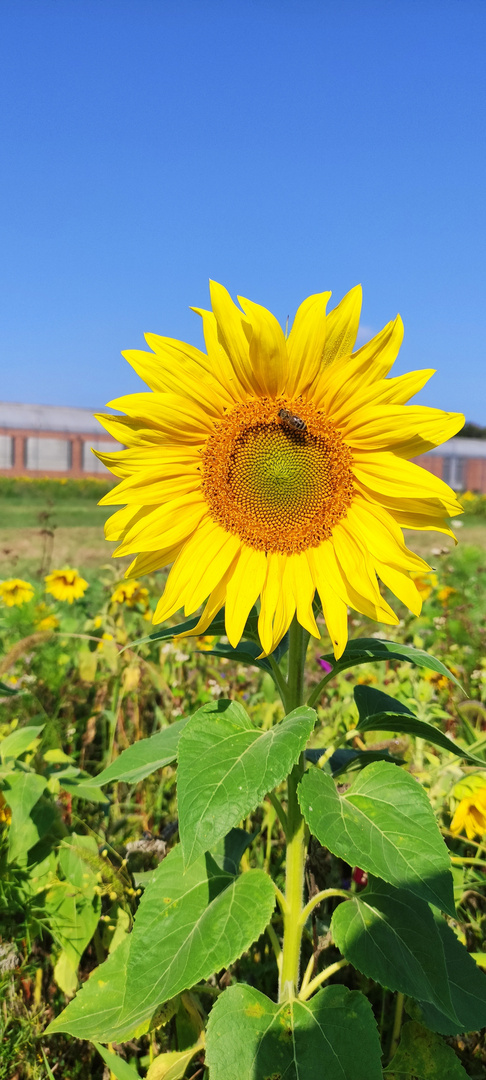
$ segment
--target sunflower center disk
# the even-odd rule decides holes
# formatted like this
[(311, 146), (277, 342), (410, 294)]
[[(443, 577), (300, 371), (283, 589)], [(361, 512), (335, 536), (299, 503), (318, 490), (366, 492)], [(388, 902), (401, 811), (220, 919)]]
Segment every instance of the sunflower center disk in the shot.
[[(203, 455), (203, 489), (212, 517), (227, 531), (237, 534), (243, 542), (257, 549), (292, 554), (320, 544), (331, 535), (332, 528), (344, 515), (353, 498), (352, 458), (337, 429), (309, 403), (261, 398), (238, 405), (224, 417), (207, 443)], [(299, 431), (278, 417), (281, 408), (305, 422), (305, 430)]]

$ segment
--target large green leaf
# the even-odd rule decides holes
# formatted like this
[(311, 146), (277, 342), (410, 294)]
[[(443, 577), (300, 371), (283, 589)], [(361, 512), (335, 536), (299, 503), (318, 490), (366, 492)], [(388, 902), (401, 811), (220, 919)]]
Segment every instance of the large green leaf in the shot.
[(222, 871), (208, 855), (202, 857), (184, 874), (181, 849), (178, 845), (154, 872), (144, 892), (131, 934), (92, 975), (76, 997), (50, 1026), (48, 1032), (67, 1031), (74, 1036), (103, 1042), (118, 1041), (135, 1032), (146, 1019), (151, 1017), (158, 1005), (231, 963), (261, 934), (269, 922), (275, 903), (275, 893), (270, 877), (261, 870), (251, 870), (236, 878)]
[(486, 1026), (486, 976), (458, 940), (454, 933), (443, 919), (437, 917), (436, 924), (443, 947), (454, 1009), (460, 1023), (454, 1024), (444, 1013), (431, 1004), (421, 1002), (423, 1020), (427, 1027), (444, 1035), (453, 1035), (471, 1031), (476, 1031)]
[(136, 1070), (117, 1054), (102, 1046), (98, 1042), (94, 1042), (94, 1046), (109, 1069), (111, 1074), (118, 1080), (140, 1080), (140, 1073)]
[(93, 889), (90, 884), (85, 892), (67, 881), (55, 883), (46, 893), (44, 906), (51, 934), (66, 955), (74, 971), (76, 971), (84, 951), (97, 927), (101, 911), (100, 898), (93, 895)]
[(400, 1044), (384, 1075), (389, 1080), (468, 1080), (468, 1075), (460, 1063), (453, 1049), (449, 1046), (437, 1035), (413, 1020), (404, 1024), (401, 1030)]
[(221, 995), (212, 1009), (208, 1023), (206, 1060), (212, 1080), (268, 1080), (280, 1078), (287, 1080), (359, 1080), (382, 1080), (380, 1043), (371, 1007), (362, 994), (337, 985), (328, 987), (305, 1003), (297, 999), (277, 1004), (252, 987), (241, 984), (232, 986)]
[(320, 770), (313, 768), (305, 774), (299, 787), (299, 799), (302, 811), (312, 833), (334, 854), (400, 888), (404, 889), (454, 915), (453, 884), (450, 868), (450, 857), (437, 825), (426, 792), (414, 778), (394, 765), (378, 762), (368, 766), (358, 774), (351, 788), (339, 796), (333, 779)]
[(34, 748), (38, 745), (40, 736), (46, 724), (38, 726), (29, 726), (16, 729), (0, 741), (0, 758), (3, 763), (9, 758), (13, 759), (17, 758), (27, 751), (30, 747)]
[(333, 915), (331, 926), (334, 941), (347, 960), (361, 972), (391, 990), (398, 990), (415, 998), (432, 1002), (444, 1012), (456, 1019), (451, 999), (443, 948), (431, 909), (428, 904), (405, 891), (373, 879), (368, 888), (339, 905)]
[(8, 861), (19, 860), (26, 856), (27, 852), (47, 833), (55, 817), (55, 807), (45, 799), (41, 808), (39, 804), (46, 786), (46, 779), (34, 772), (19, 770), (8, 775), (7, 786), (3, 788), (3, 795), (12, 812), (12, 819), (9, 831), (9, 844)]
[[(132, 649), (137, 646), (147, 643), (167, 641), (184, 633), (189, 633), (194, 630), (200, 620), (200, 616), (195, 616), (176, 625), (163, 627), (153, 633), (131, 642), (120, 651), (122, 652), (128, 648)], [(224, 608), (215, 618), (203, 633), (207, 636), (225, 634), (225, 625)]]
[[(211, 649), (204, 649), (205, 655), (211, 655), (241, 663), (246, 665), (255, 666), (261, 669), (272, 673), (272, 666), (268, 658), (261, 656), (262, 648), (259, 642), (245, 640), (241, 640), (239, 644), (234, 648), (230, 644), (222, 642), (219, 643)], [(278, 663), (283, 655), (288, 651), (288, 634), (286, 634), (275, 650), (272, 655), (276, 662)]]
[(211, 848), (235, 824), (258, 805), (266, 794), (285, 779), (304, 748), (316, 721), (316, 712), (305, 706), (296, 709), (280, 723), (266, 731), (256, 729), (242, 706), (236, 702), (221, 700), (206, 704), (191, 718), (180, 739), (178, 750), (178, 802), (180, 837), (186, 865)]
[(420, 737), (433, 745), (437, 745), (455, 755), (464, 758), (473, 764), (485, 767), (486, 761), (468, 753), (465, 749), (459, 746), (438, 729), (431, 725), (416, 718), (412, 712), (403, 704), (385, 693), (372, 687), (364, 685), (357, 685), (354, 689), (354, 695), (359, 714), (358, 731), (396, 731)]
[(121, 755), (90, 782), (94, 786), (100, 786), (118, 780), (131, 784), (137, 783), (153, 772), (174, 762), (176, 758), (179, 739), (182, 731), (190, 718), (183, 718), (146, 739), (141, 740), (124, 750)]
[(367, 638), (360, 638), (349, 640), (340, 659), (336, 661), (333, 654), (327, 654), (321, 658), (331, 664), (333, 670), (328, 677), (331, 678), (339, 672), (364, 663), (394, 660), (407, 661), (416, 666), (437, 672), (445, 676), (462, 689), (461, 685), (453, 674), (446, 668), (442, 662), (424, 651), (408, 645), (401, 644), (383, 639)]
[[(347, 771), (361, 769), (372, 762), (384, 760), (399, 765), (405, 764), (405, 759), (390, 754), (388, 750), (377, 751), (369, 750), (362, 751), (358, 749), (345, 747), (336, 749), (323, 767), (335, 778)], [(320, 759), (325, 753), (327, 748), (307, 748), (304, 753), (306, 760), (318, 765)]]

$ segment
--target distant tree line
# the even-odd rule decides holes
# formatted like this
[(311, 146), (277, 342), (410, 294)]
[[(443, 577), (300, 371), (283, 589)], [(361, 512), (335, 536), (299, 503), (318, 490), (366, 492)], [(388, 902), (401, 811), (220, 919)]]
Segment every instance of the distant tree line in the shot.
[(458, 436), (462, 437), (480, 439), (486, 439), (486, 427), (470, 422), (466, 422), (464, 426), (460, 432), (458, 432)]

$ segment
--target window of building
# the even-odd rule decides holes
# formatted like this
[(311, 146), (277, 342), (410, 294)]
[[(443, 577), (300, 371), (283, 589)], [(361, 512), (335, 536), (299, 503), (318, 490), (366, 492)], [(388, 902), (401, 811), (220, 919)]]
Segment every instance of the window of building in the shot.
[(103, 453), (111, 453), (122, 449), (122, 445), (114, 441), (100, 440), (94, 439), (91, 441), (83, 441), (83, 462), (82, 467), (85, 472), (106, 474), (107, 470), (100, 460), (92, 453), (92, 449), (96, 450)]
[(462, 491), (465, 487), (465, 471), (466, 459), (462, 457), (450, 456), (445, 456), (443, 460), (443, 479), (454, 491)]
[(0, 435), (0, 469), (7, 469), (13, 467), (13, 440), (11, 436), (5, 435)]
[(68, 471), (71, 467), (72, 446), (70, 441), (66, 439), (54, 438), (28, 437), (25, 443), (25, 465), (27, 469), (57, 472)]

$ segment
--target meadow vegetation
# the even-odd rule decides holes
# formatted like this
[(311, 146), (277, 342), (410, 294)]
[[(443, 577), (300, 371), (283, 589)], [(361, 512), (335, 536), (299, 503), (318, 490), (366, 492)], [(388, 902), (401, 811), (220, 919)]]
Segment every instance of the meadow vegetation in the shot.
[[(162, 860), (178, 836), (174, 765), (166, 765), (148, 776), (95, 788), (90, 781), (115, 762), (123, 751), (222, 696), (243, 703), (256, 728), (266, 731), (284, 712), (268, 670), (213, 653), (226, 640), (220, 636), (178, 639), (176, 619), (164, 638), (152, 639), (151, 615), (163, 588), (164, 573), (150, 575), (128, 590), (122, 576), (128, 560), (111, 561), (100, 527), (111, 509), (93, 506), (109, 485), (105, 481), (40, 483), (2, 480), (0, 484), (0, 581), (24, 580), (31, 586), (30, 597), (10, 604), (7, 589), (0, 598), (0, 1029), (3, 1041), (0, 1080), (38, 1080), (47, 1076), (78, 1080), (150, 1075), (151, 1065), (164, 1050), (181, 1051), (197, 1042), (205, 1017), (223, 988), (239, 980), (273, 997), (277, 978), (270, 938), (263, 936), (234, 965), (177, 997), (152, 1030), (108, 1051), (61, 1034), (46, 1037), (43, 1032), (91, 971), (120, 945), (133, 920), (148, 872)], [(329, 680), (316, 702), (318, 721), (312, 740), (317, 757), (350, 732), (346, 746), (402, 760), (426, 790), (452, 857), (457, 917), (449, 926), (486, 971), (486, 499), (466, 496), (457, 549), (450, 539), (430, 532), (408, 540), (436, 569), (418, 581), (425, 603), (419, 619), (400, 608), (400, 622), (391, 635), (354, 612), (350, 617), (351, 639), (388, 637), (431, 653), (448, 667), (458, 684), (439, 672), (394, 662), (362, 664), (354, 673), (345, 670)], [(386, 729), (352, 736), (358, 718), (356, 684), (387, 693), (475, 755), (479, 763), (471, 766), (439, 746)], [(415, 1002), (381, 987), (350, 967), (338, 965), (331, 982), (363, 990), (374, 1008), (386, 1061), (392, 1055), (401, 1021), (419, 1019)], [(242, 858), (244, 867), (272, 868), (273, 878), (283, 887), (283, 836), (273, 803), (268, 800), (239, 824), (246, 837)], [(308, 893), (330, 886), (360, 892), (367, 877), (314, 842), (305, 868)], [(330, 921), (337, 902), (333, 897), (316, 907), (304, 933), (304, 962), (332, 964), (337, 955), (330, 937)], [(446, 1038), (472, 1080), (480, 1080), (486, 1067), (486, 1036), (478, 1032)], [(68, 564), (86, 584), (82, 596), (61, 598), (46, 590), (46, 576)], [(330, 645), (322, 624), (323, 640), (312, 644), (310, 671), (316, 688), (329, 666)], [(202, 1049), (175, 1076), (205, 1076)]]

